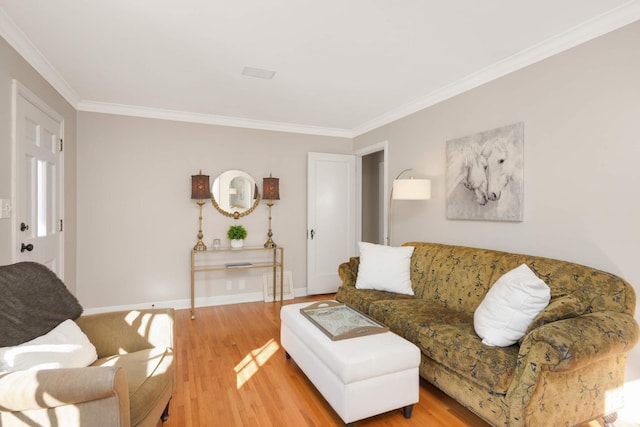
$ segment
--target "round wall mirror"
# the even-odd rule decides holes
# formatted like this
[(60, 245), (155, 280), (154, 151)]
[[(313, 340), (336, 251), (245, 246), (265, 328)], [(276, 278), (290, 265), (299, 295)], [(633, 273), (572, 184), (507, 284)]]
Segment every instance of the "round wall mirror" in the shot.
[(216, 177), (211, 188), (212, 192), (212, 196), (211, 200), (213, 205), (221, 214), (238, 219), (249, 214), (258, 206), (260, 199), (260, 194), (255, 179), (249, 174), (241, 170), (226, 170)]

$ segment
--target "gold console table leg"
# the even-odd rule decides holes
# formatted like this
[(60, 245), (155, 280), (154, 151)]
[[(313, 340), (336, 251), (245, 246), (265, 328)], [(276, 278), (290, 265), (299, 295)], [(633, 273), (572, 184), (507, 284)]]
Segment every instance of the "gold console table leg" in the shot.
[[(283, 295), (284, 285), (283, 287), (284, 279), (284, 248), (280, 247), (274, 247), (273, 252), (273, 302), (276, 303), (277, 275), (277, 269), (279, 264), (280, 274), (280, 305), (283, 305)], [(280, 252), (280, 260), (278, 265), (277, 253), (278, 249)]]
[[(280, 250), (280, 302), (281, 307), (283, 304), (283, 292), (284, 272), (284, 248), (281, 247)], [(292, 291), (293, 293), (293, 288)]]
[(192, 250), (191, 255), (191, 319), (194, 320), (195, 318), (195, 302), (194, 293), (195, 289), (194, 285), (195, 279), (195, 270), (194, 272), (195, 266), (195, 260), (194, 253)]

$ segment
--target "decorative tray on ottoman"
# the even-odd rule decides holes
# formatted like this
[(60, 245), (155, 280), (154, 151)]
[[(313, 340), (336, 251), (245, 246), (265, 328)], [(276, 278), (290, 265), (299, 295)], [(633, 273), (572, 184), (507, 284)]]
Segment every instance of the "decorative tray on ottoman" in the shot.
[(334, 301), (321, 301), (300, 309), (301, 314), (307, 318), (332, 340), (340, 340), (387, 332), (389, 328), (366, 315), (345, 304)]

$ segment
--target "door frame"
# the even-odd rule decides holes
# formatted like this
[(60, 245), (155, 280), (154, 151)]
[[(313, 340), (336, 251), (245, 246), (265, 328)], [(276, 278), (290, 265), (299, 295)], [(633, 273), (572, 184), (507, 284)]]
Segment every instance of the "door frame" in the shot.
[[(64, 118), (56, 111), (16, 79), (12, 79), (12, 97), (11, 148), (12, 152), (11, 167), (11, 204), (16, 212), (18, 196), (17, 155), (18, 155), (17, 108), (18, 97), (20, 96), (30, 103), (59, 124), (59, 138), (64, 140)], [(64, 178), (65, 174), (64, 149), (59, 151), (58, 194), (57, 207), (60, 219), (64, 218)], [(12, 226), (11, 239), (12, 249), (11, 254), (12, 262), (17, 262), (17, 256), (19, 236), (18, 231), (18, 219), (14, 212), (11, 219), (11, 228)], [(60, 279), (64, 280), (65, 261), (64, 256), (64, 231), (59, 231), (59, 269), (58, 274)]]
[(389, 233), (387, 220), (389, 212), (389, 187), (388, 182), (389, 160), (388, 139), (359, 149), (355, 151), (356, 159), (356, 231), (358, 241), (362, 241), (362, 186), (363, 182), (362, 177), (362, 157), (377, 152), (382, 151), (384, 164), (383, 171), (383, 182), (385, 183), (382, 196), (384, 201), (383, 206), (383, 231), (385, 244), (389, 246)]

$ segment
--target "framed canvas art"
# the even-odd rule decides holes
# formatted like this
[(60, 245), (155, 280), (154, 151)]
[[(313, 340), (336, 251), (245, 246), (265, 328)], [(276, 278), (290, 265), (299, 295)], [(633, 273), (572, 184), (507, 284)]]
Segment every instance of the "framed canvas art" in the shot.
[(447, 195), (446, 210), (448, 219), (523, 221), (524, 179), (524, 123), (517, 123), (468, 136), (447, 141), (446, 146), (447, 165), (446, 180)]

